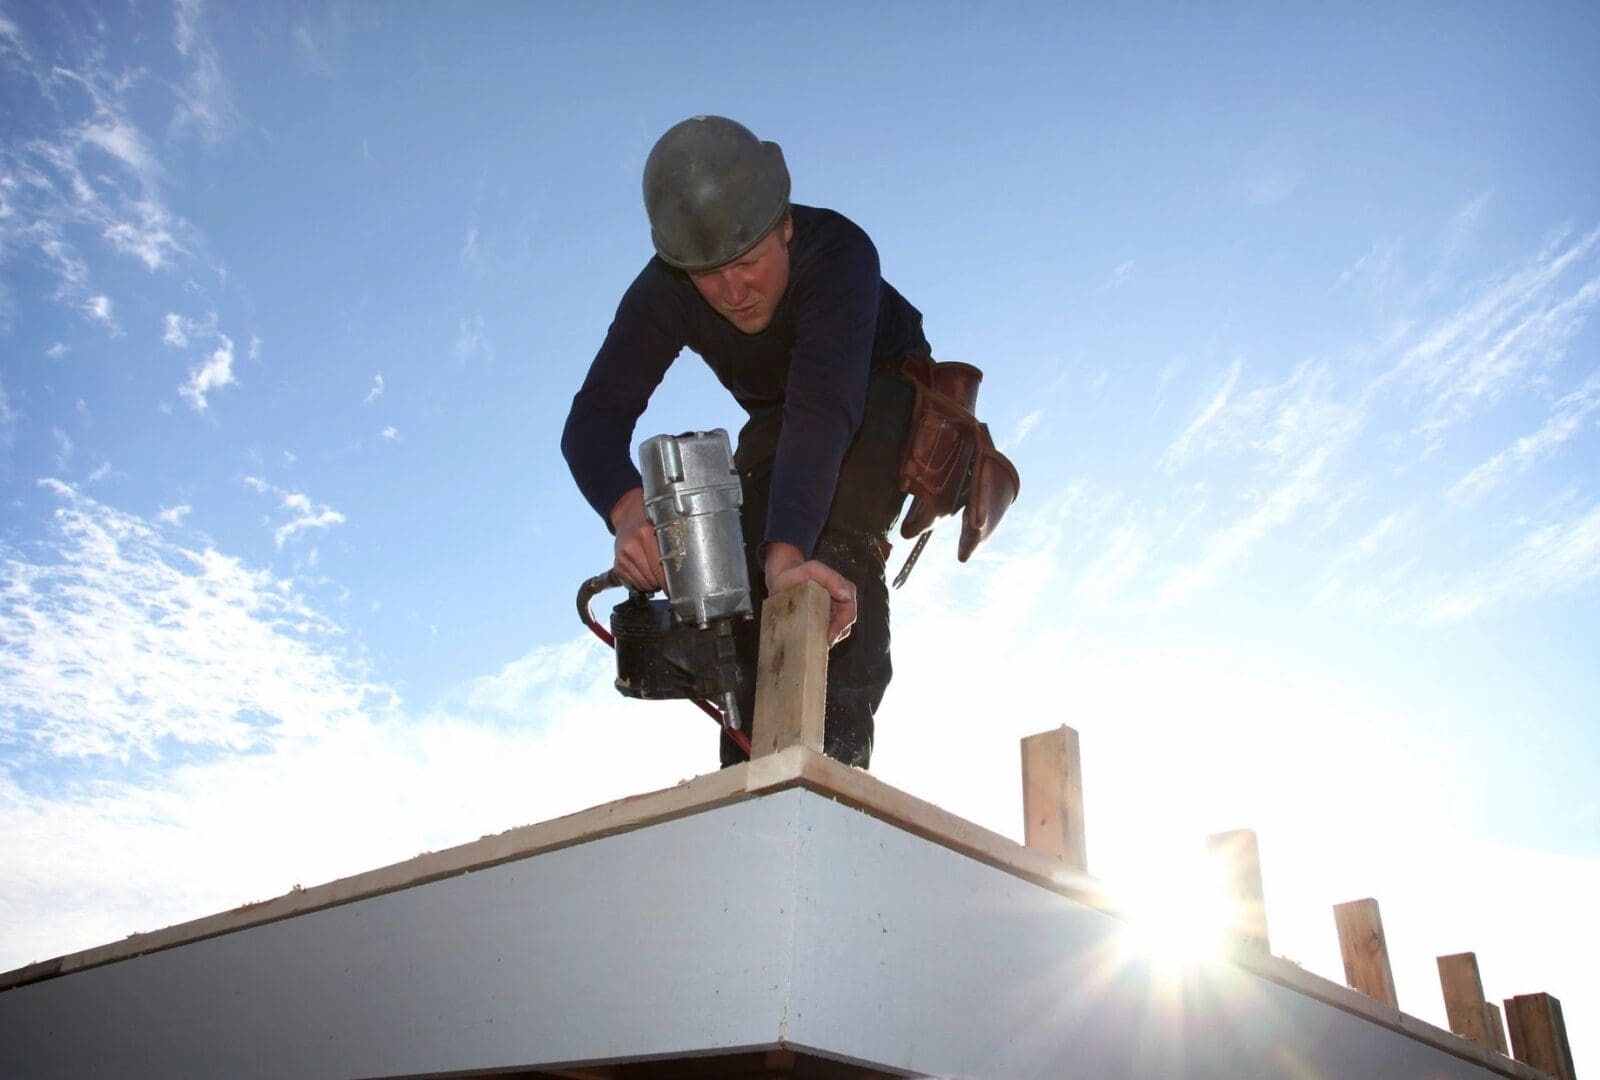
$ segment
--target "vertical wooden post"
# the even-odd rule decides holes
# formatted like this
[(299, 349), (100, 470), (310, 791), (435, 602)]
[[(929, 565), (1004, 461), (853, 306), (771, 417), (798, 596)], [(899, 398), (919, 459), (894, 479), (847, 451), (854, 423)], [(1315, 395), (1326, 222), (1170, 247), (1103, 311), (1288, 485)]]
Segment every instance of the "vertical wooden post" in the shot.
[(1485, 1002), (1485, 1021), (1492, 1047), (1496, 1052), (1503, 1056), (1510, 1056), (1500, 1007), (1495, 1002)]
[(1378, 903), (1375, 899), (1367, 898), (1333, 906), (1347, 985), (1391, 1007), (1398, 1007), (1396, 993)]
[(1485, 1000), (1477, 961), (1474, 953), (1467, 952), (1437, 957), (1437, 963), (1449, 1027), (1452, 1032), (1470, 1040), (1486, 1049), (1494, 1049), (1486, 1024)]
[(1242, 829), (1213, 834), (1207, 837), (1207, 847), (1211, 857), (1222, 868), (1224, 885), (1231, 912), (1230, 934), (1240, 945), (1264, 953), (1270, 953), (1270, 947), (1258, 841), (1254, 830)]
[(1081, 761), (1078, 732), (1066, 725), (1021, 739), (1021, 755), (1026, 847), (1058, 859), (1081, 871), (1087, 871)]
[(763, 607), (753, 729), (752, 757), (764, 756), (794, 745), (803, 745), (819, 752), (823, 750), (828, 650), (827, 631), (830, 601), (827, 591), (818, 583), (809, 581), (768, 598)]
[(1515, 996), (1505, 1001), (1505, 1013), (1515, 1059), (1551, 1074), (1561, 1080), (1575, 1080), (1575, 1069), (1559, 1000), (1547, 993)]

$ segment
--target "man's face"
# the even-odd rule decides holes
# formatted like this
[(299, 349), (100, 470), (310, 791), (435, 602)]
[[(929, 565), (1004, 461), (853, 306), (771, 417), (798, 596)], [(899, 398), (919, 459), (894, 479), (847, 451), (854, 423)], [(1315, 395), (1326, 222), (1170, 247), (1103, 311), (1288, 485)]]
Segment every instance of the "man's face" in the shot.
[(690, 273), (691, 280), (706, 302), (720, 315), (745, 334), (757, 334), (769, 325), (786, 290), (790, 268), (788, 246), (793, 234), (792, 217), (786, 215), (783, 221), (752, 248), (737, 259), (711, 270)]

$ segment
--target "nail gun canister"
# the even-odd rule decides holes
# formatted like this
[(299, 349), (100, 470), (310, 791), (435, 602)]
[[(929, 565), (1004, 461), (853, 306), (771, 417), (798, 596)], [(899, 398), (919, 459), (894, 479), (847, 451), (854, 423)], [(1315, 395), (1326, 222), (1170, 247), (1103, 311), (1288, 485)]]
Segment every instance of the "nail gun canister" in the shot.
[(672, 608), (679, 620), (701, 627), (715, 620), (753, 613), (739, 511), (743, 491), (733, 461), (727, 432), (719, 428), (708, 432), (692, 432), (676, 436), (660, 435), (646, 440), (638, 449), (646, 511), (655, 528)]

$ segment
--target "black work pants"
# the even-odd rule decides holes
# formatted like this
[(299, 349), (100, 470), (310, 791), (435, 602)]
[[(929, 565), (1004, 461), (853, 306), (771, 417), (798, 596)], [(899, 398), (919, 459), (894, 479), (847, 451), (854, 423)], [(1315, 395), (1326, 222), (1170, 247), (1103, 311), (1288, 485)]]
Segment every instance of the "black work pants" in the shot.
[[(850, 635), (829, 652), (823, 751), (839, 761), (863, 768), (870, 766), (876, 712), (892, 677), (888, 591), (885, 579), (886, 536), (906, 498), (898, 486), (899, 459), (915, 395), (900, 376), (882, 370), (872, 375), (863, 425), (845, 457), (833, 505), (812, 557), (836, 570), (856, 586), (857, 620)], [(741, 432), (736, 458), (743, 485), (742, 521), (756, 618), (738, 628), (739, 706), (749, 736), (755, 731), (755, 681), (761, 608), (767, 596), (760, 549), (765, 534), (778, 415), (755, 415)], [(745, 760), (745, 753), (725, 734), (721, 740), (721, 762), (725, 766)]]

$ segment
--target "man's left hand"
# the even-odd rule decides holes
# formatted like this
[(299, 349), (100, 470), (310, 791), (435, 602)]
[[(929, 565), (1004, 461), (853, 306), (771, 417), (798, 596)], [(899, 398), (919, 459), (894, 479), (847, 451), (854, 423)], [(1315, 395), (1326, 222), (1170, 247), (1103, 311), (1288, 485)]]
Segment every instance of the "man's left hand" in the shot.
[(839, 572), (817, 560), (807, 560), (799, 548), (781, 541), (768, 543), (765, 561), (765, 576), (768, 595), (774, 595), (807, 581), (816, 581), (826, 589), (831, 599), (828, 633), (830, 647), (837, 644), (849, 635), (857, 616), (856, 587)]

